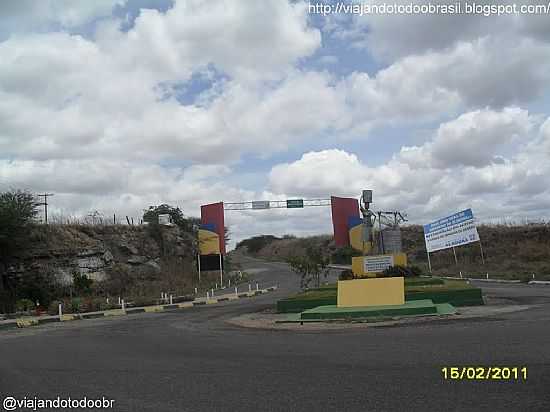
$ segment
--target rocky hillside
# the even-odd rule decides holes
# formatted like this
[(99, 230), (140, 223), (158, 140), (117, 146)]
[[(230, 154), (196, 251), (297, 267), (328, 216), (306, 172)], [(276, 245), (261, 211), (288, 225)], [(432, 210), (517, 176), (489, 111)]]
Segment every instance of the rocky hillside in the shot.
[(28, 288), (27, 293), (17, 293), (30, 298), (48, 300), (48, 290), (58, 289), (50, 293), (59, 295), (59, 288), (72, 294), (72, 283), (76, 276), (85, 276), (92, 281), (96, 292), (112, 295), (151, 296), (163, 291), (175, 291), (184, 292), (191, 289), (196, 275), (193, 260), (195, 255), (193, 234), (182, 230), (176, 226), (143, 225), (139, 226), (115, 225), (40, 225), (32, 228), (29, 246), (12, 258), (7, 270), (7, 276), (15, 281), (18, 288)]
[[(550, 278), (550, 225), (538, 224), (534, 225), (510, 226), (480, 226), (478, 229), (483, 245), (486, 263), (482, 264), (479, 242), (456, 248), (458, 265), (455, 262), (452, 249), (438, 252), (431, 254), (432, 267), (435, 273), (443, 275), (450, 274), (458, 274), (461, 270), (464, 274), (481, 276), (487, 273), (494, 277), (515, 278), (528, 279), (534, 274), (537, 279)], [(265, 259), (284, 260), (291, 256), (303, 254), (308, 247), (319, 248), (334, 261), (341, 263), (342, 256), (350, 260), (350, 251), (344, 253), (335, 247), (331, 235), (302, 238), (272, 239), (252, 254)], [(403, 246), (411, 264), (416, 265), (427, 271), (428, 265), (422, 227), (414, 225), (402, 227)], [(247, 242), (241, 242), (246, 248)]]

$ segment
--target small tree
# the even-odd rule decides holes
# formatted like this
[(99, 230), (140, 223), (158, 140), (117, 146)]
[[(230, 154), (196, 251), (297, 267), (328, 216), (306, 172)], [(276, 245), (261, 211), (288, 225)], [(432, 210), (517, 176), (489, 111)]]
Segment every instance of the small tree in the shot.
[(76, 272), (73, 275), (73, 286), (77, 295), (81, 296), (82, 295), (91, 295), (92, 289), (93, 279), (89, 279), (87, 275)]
[(33, 195), (27, 191), (15, 190), (0, 193), (0, 311), (8, 311), (13, 310), (15, 299), (15, 279), (8, 279), (7, 268), (17, 252), (25, 250), (28, 240), (30, 225), (37, 214), (37, 206)]
[(178, 207), (174, 207), (167, 204), (162, 204), (158, 206), (150, 206), (148, 210), (144, 213), (143, 217), (143, 221), (152, 224), (158, 223), (158, 216), (162, 214), (166, 214), (170, 215), (172, 222), (183, 230), (186, 231), (191, 231), (192, 227), (193, 219), (189, 219), (183, 216), (183, 211)]
[(20, 249), (27, 238), (29, 226), (37, 214), (37, 208), (36, 203), (32, 194), (25, 191), (16, 190), (0, 193), (0, 259), (4, 260), (12, 255), (13, 251)]
[(329, 270), (328, 266), (329, 264), (329, 259), (323, 256), (319, 248), (309, 247), (304, 256), (294, 256), (288, 259), (287, 262), (293, 271), (301, 276), (301, 289), (306, 289), (313, 280), (315, 282), (317, 287), (320, 287), (320, 282), (321, 276), (327, 277)]

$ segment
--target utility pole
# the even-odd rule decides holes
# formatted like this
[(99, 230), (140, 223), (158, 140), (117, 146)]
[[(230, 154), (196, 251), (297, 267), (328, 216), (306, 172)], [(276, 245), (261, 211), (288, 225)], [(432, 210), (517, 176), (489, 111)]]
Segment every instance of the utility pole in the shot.
[(45, 224), (48, 224), (48, 208), (47, 210), (48, 205), (47, 198), (55, 195), (52, 193), (46, 193), (42, 194), (39, 194), (36, 196), (45, 198), (44, 199), (44, 201), (40, 203), (36, 204), (39, 205), (44, 206), (44, 218)]

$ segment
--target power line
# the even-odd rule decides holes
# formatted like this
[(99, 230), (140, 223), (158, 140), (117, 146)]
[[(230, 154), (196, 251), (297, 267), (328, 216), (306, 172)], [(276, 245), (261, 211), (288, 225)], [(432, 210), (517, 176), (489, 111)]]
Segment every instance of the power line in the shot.
[(42, 206), (44, 206), (44, 210), (45, 224), (49, 223), (48, 222), (48, 208), (47, 210), (48, 205), (47, 198), (55, 195), (52, 193), (46, 193), (42, 194), (39, 194), (36, 196), (45, 198), (44, 199), (44, 201), (40, 203), (37, 203), (37, 205)]

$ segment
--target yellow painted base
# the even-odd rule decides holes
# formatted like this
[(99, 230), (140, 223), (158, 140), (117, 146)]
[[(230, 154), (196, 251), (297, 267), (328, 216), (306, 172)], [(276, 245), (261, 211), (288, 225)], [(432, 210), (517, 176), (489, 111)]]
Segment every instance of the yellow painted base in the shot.
[(38, 320), (33, 318), (19, 318), (21, 319), (16, 319), (16, 323), (18, 327), (22, 328), (27, 327), (38, 325)]
[(405, 303), (404, 288), (404, 277), (385, 278), (361, 279), (338, 281), (337, 307), (359, 307), (389, 305), (401, 305)]
[(126, 315), (126, 314), (125, 310), (121, 309), (111, 309), (113, 310), (108, 310), (104, 312), (104, 316), (106, 317), (115, 316), (121, 316)]
[(144, 311), (148, 313), (161, 312), (165, 311), (163, 310), (165, 309), (161, 306), (160, 305), (156, 306), (152, 306), (144, 307)]
[(352, 271), (355, 276), (360, 277), (376, 277), (377, 274), (383, 272), (383, 270), (375, 271), (366, 271), (366, 267), (365, 260), (379, 258), (392, 258), (393, 262), (392, 266), (407, 266), (407, 257), (405, 253), (398, 253), (391, 255), (370, 255), (366, 256), (352, 257)]
[(194, 306), (192, 302), (182, 302), (184, 303), (179, 303), (178, 306), (180, 308), (189, 308)]

